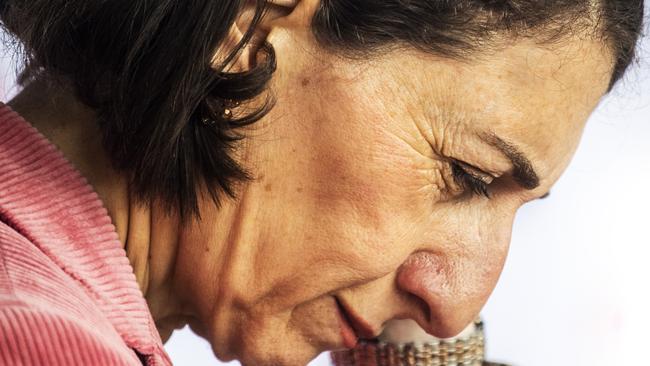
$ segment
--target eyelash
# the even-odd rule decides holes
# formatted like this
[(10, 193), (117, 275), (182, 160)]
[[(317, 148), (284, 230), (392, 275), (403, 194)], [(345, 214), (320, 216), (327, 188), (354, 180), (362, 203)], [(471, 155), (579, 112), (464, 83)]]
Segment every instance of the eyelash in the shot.
[(458, 162), (451, 162), (452, 173), (454, 178), (455, 182), (467, 190), (468, 190), (474, 195), (483, 196), (489, 199), (490, 195), (487, 183), (482, 180), (477, 178), (463, 169)]

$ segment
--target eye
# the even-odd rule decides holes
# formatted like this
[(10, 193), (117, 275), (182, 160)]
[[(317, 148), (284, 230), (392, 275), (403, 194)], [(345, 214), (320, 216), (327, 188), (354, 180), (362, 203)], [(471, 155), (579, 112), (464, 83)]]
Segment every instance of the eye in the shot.
[(474, 195), (479, 195), (490, 199), (490, 195), (488, 187), (494, 178), (490, 175), (482, 172), (476, 168), (468, 164), (458, 161), (452, 161), (451, 164), (452, 171), (455, 182)]

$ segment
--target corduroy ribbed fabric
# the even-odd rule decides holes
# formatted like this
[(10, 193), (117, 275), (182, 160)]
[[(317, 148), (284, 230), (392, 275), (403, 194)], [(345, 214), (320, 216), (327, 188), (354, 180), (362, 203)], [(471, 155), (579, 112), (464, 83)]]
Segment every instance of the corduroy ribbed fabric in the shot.
[(0, 365), (142, 365), (171, 365), (133, 271), (110, 218), (99, 197), (86, 180), (52, 143), (9, 107), (0, 102)]

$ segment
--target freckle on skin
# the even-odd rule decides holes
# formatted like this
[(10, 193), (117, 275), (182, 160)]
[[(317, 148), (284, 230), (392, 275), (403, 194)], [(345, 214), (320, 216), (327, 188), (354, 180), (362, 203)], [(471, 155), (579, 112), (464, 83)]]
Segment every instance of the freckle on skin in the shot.
[(266, 192), (270, 192), (272, 189), (272, 185), (269, 183), (265, 185), (264, 188)]
[(304, 190), (300, 187), (299, 187), (295, 190), (300, 193), (301, 192)]
[(304, 78), (303, 80), (302, 78), (301, 85), (304, 87), (308, 86), (310, 83), (310, 82), (309, 78)]

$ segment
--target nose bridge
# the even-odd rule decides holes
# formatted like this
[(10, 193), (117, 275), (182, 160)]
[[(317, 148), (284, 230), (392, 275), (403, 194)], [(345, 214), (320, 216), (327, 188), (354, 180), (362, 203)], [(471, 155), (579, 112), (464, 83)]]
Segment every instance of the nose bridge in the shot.
[[(402, 264), (398, 270), (396, 284), (399, 289), (417, 297), (426, 305), (426, 314), (414, 314), (413, 318), (425, 324), (419, 324), (431, 334), (440, 337), (451, 337), (460, 332), (475, 319), (491, 293), (501, 272), (508, 248), (514, 212), (501, 207), (501, 210), (489, 209), (471, 212), (455, 212), (455, 215), (448, 214), (444, 223), (431, 231), (432, 235), (426, 238), (427, 244), (411, 254)], [(422, 308), (412, 310), (423, 312)]]

